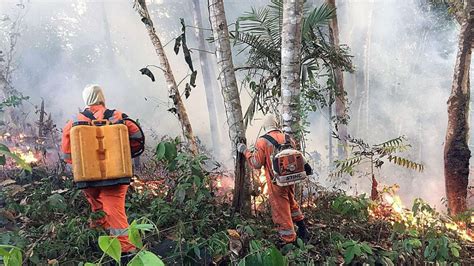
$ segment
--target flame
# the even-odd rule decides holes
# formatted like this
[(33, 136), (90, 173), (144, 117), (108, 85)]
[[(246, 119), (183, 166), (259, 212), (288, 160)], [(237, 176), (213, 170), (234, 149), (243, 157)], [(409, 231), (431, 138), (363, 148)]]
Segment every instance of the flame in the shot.
[(385, 193), (383, 196), (385, 200), (392, 208), (396, 213), (402, 214), (404, 208), (400, 198), (398, 195), (392, 195)]
[[(404, 223), (408, 226), (412, 226), (417, 227), (433, 218), (433, 214), (425, 210), (421, 211), (415, 218), (413, 212), (406, 208), (403, 204), (399, 196), (395, 194), (397, 188), (395, 187), (382, 194), (382, 202), (377, 203), (369, 208), (369, 216), (379, 219), (385, 219), (394, 224), (395, 221)], [(474, 240), (474, 233), (462, 222), (447, 221), (444, 219), (443, 223), (447, 229), (455, 232), (462, 240), (473, 242)], [(470, 221), (474, 221), (474, 216), (472, 216)]]
[(11, 152), (17, 155), (27, 163), (29, 164), (38, 162), (40, 160), (37, 158), (37, 154), (36, 154), (32, 151), (30, 147), (26, 146), (26, 151), (24, 151), (18, 148), (13, 148), (9, 150), (13, 151)]
[(254, 198), (254, 202), (255, 210), (259, 210), (261, 207), (263, 203), (265, 203), (268, 197), (268, 185), (266, 179), (265, 171), (264, 167), (262, 167), (258, 175), (256, 182), (258, 186), (258, 189), (259, 193)]

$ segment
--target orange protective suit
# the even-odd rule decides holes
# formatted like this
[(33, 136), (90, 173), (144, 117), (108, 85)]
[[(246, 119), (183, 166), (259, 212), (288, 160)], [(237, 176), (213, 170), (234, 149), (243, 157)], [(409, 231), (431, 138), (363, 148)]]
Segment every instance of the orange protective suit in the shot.
[[(82, 190), (91, 206), (93, 212), (103, 211), (105, 216), (91, 223), (91, 227), (100, 226), (109, 231), (110, 235), (116, 236), (121, 244), (122, 252), (132, 252), (136, 248), (129, 242), (127, 228), (129, 227), (125, 210), (125, 198), (129, 185), (124, 184), (116, 185), (102, 187), (90, 187)], [(74, 122), (81, 121), (90, 121), (90, 119), (80, 113), (67, 123), (63, 130), (63, 133), (61, 149), (66, 162), (71, 163), (71, 155), (70, 132)], [(104, 113), (107, 109), (104, 105), (95, 105), (87, 107), (99, 121), (104, 118)], [(141, 137), (141, 132), (137, 126), (129, 121), (125, 121), (125, 125), (128, 127), (130, 138)], [(122, 113), (116, 110), (111, 118), (112, 122), (122, 120)]]
[[(277, 225), (278, 232), (282, 240), (288, 243), (292, 242), (296, 240), (296, 233), (294, 229), (294, 222), (302, 221), (304, 217), (294, 196), (295, 192), (295, 186), (293, 185), (281, 187), (273, 183), (271, 174), (272, 170), (271, 163), (271, 155), (275, 147), (267, 140), (261, 137), (256, 142), (254, 153), (246, 150), (244, 154), (251, 167), (255, 169), (259, 169), (263, 166), (265, 170), (266, 180), (268, 186), (269, 200), (271, 208), (272, 218), (273, 222)], [(267, 133), (269, 135), (274, 138), (277, 142), (281, 144), (285, 143), (285, 134), (278, 130), (274, 130)]]

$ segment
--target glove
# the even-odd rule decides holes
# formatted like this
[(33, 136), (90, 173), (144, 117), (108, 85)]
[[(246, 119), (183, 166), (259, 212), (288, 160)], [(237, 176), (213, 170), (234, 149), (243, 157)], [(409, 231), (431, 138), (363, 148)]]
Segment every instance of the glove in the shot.
[(241, 143), (240, 142), (237, 146), (237, 150), (239, 153), (243, 153), (247, 150), (247, 146), (245, 144)]
[(307, 163), (304, 165), (304, 169), (307, 175), (313, 175), (313, 171), (311, 166)]

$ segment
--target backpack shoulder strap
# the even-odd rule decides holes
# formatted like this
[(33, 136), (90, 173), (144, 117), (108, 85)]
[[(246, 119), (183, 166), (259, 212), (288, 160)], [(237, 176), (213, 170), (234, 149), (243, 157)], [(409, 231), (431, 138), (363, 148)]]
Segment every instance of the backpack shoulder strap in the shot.
[(106, 109), (104, 112), (104, 120), (108, 120), (113, 117), (113, 115), (115, 111), (115, 109), (111, 110), (110, 109)]
[(267, 134), (263, 135), (262, 138), (266, 139), (268, 141), (274, 146), (278, 149), (280, 148), (281, 144), (277, 142), (274, 138)]
[(80, 113), (91, 120), (96, 120), (96, 118), (92, 112), (88, 109), (86, 109), (82, 112)]

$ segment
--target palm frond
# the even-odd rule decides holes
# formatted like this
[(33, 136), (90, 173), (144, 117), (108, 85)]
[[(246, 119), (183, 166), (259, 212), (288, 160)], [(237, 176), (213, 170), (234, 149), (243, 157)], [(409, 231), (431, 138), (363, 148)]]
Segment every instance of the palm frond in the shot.
[(304, 17), (302, 32), (303, 36), (305, 36), (309, 32), (313, 30), (318, 27), (325, 26), (327, 26), (330, 20), (334, 17), (335, 13), (335, 9), (330, 7), (325, 3), (320, 6), (316, 8), (313, 9), (308, 15)]
[(239, 34), (231, 35), (231, 37), (235, 38), (239, 44), (243, 44), (249, 46), (251, 50), (250, 54), (256, 58), (266, 57), (271, 62), (276, 63), (280, 61), (280, 52), (279, 47), (272, 44), (266, 41), (259, 35), (255, 35), (244, 32), (239, 32)]

